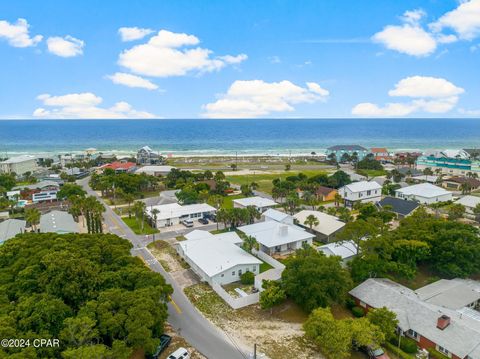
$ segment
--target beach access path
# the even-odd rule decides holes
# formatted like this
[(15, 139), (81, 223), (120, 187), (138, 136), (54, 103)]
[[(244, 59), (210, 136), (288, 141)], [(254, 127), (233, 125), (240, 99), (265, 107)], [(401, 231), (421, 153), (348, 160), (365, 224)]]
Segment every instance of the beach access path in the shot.
[(198, 350), (202, 354), (210, 359), (244, 359), (248, 358), (247, 352), (247, 348), (241, 348), (239, 343), (215, 326), (201, 314), (187, 298), (180, 287), (168, 272), (167, 273), (146, 246), (146, 241), (144, 236), (136, 235), (121, 219), (103, 200), (96, 191), (92, 190), (89, 185), (90, 176), (76, 182), (90, 195), (95, 196), (105, 207), (104, 219), (109, 233), (110, 232), (128, 240), (132, 243), (133, 247), (131, 251), (132, 255), (141, 257), (148, 267), (152, 270), (161, 274), (172, 287), (174, 291), (168, 304), (168, 321), (172, 326), (187, 342)]

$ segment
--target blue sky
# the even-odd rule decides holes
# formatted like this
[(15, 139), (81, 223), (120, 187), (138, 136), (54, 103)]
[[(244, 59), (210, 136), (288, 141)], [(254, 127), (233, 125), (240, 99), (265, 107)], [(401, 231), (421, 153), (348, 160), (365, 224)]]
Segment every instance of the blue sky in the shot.
[(460, 1), (451, 0), (303, 1), (85, 1), (51, 1), (0, 2), (0, 118), (92, 118), (101, 117), (223, 118), (246, 117), (270, 118), (319, 117), (480, 117), (480, 0)]

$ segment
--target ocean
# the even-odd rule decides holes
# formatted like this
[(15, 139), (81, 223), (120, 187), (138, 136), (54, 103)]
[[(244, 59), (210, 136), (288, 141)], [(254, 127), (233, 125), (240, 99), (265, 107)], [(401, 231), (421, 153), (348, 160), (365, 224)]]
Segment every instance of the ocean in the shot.
[(187, 120), (160, 120), (0, 120), (0, 156), (18, 154), (45, 154), (79, 152), (91, 147), (103, 152), (130, 153), (145, 145), (165, 154), (180, 155), (211, 155), (232, 154), (247, 155), (308, 154), (312, 152), (321, 152), (331, 145), (342, 144), (358, 144), (367, 147), (386, 147), (390, 150), (422, 150), (436, 148), (441, 149), (476, 148), (480, 147), (480, 119), (286, 119), (220, 120), (197, 119)]

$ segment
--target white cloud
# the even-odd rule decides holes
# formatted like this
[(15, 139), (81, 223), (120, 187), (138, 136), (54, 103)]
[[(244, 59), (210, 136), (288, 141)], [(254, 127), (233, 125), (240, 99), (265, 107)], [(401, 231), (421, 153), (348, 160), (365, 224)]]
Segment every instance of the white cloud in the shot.
[(446, 28), (451, 29), (456, 32), (461, 39), (471, 40), (480, 35), (480, 0), (472, 0), (468, 1), (462, 1), (457, 8), (443, 15), (434, 23), (430, 24), (430, 28), (435, 32), (439, 32)]
[(272, 56), (268, 58), (270, 62), (270, 63), (275, 64), (281, 63), (281, 61), (280, 57), (275, 55), (276, 56)]
[(83, 48), (85, 45), (84, 41), (75, 38), (69, 35), (62, 37), (48, 37), (47, 42), (48, 51), (51, 53), (61, 57), (73, 57), (78, 56), (83, 54)]
[(405, 22), (414, 25), (418, 24), (421, 19), (426, 16), (426, 12), (424, 10), (420, 9), (414, 9), (416, 10), (411, 10), (405, 11), (402, 17), (400, 18)]
[(115, 74), (107, 76), (113, 83), (123, 85), (134, 88), (144, 88), (150, 90), (154, 90), (158, 89), (158, 86), (152, 82), (139, 76), (134, 75), (130, 74), (117, 72)]
[(141, 39), (150, 34), (154, 32), (153, 30), (147, 28), (129, 27), (123, 27), (118, 30), (122, 41), (126, 42), (128, 41), (132, 41)]
[(43, 107), (37, 108), (33, 113), (34, 117), (57, 119), (120, 119), (143, 118), (155, 118), (156, 116), (150, 113), (133, 109), (131, 105), (125, 102), (118, 102), (109, 108), (103, 108), (98, 106), (103, 102), (102, 98), (92, 93), (87, 92), (85, 93), (76, 93), (58, 96), (53, 96), (49, 94), (42, 94), (37, 97), (47, 109)]
[(464, 109), (462, 108), (458, 110), (458, 112), (464, 115), (471, 116), (479, 116), (480, 114), (480, 109)]
[(156, 36), (151, 37), (147, 43), (135, 46), (122, 52), (119, 57), (118, 63), (125, 68), (139, 75), (158, 77), (181, 76), (191, 72), (203, 73), (218, 70), (230, 64), (237, 64), (247, 59), (245, 54), (235, 55), (237, 56), (228, 55), (217, 57), (211, 57), (212, 51), (201, 47), (189, 48), (183, 47), (197, 45), (201, 41), (195, 36), (182, 33), (175, 33), (161, 29)]
[(412, 99), (408, 102), (388, 103), (383, 106), (368, 102), (358, 104), (352, 108), (352, 115), (379, 117), (389, 117), (406, 116), (418, 112), (432, 113), (436, 114), (449, 112), (458, 104), (459, 96), (465, 90), (456, 86), (452, 83), (442, 78), (438, 78), (422, 76), (413, 76), (402, 79), (398, 82), (393, 89), (388, 92), (389, 96), (396, 97), (406, 97)]
[(410, 55), (415, 56), (427, 56), (434, 52), (437, 46), (436, 41), (432, 35), (427, 32), (421, 27), (418, 25), (404, 24), (400, 26), (388, 25), (382, 31), (375, 34), (372, 38), (373, 41), (383, 44), (386, 48)]
[(25, 19), (19, 18), (16, 23), (12, 24), (7, 21), (3, 20), (0, 21), (0, 39), (2, 38), (8, 41), (11, 46), (23, 48), (24, 47), (29, 47), (37, 45), (41, 41), (43, 37), (40, 35), (36, 35), (30, 38), (29, 29), (30, 25), (28, 23)]
[(328, 91), (320, 87), (317, 83), (309, 82), (306, 88), (298, 86), (287, 80), (269, 83), (261, 80), (251, 80), (247, 81), (235, 81), (229, 88), (225, 94), (220, 95), (220, 98), (216, 101), (203, 106), (204, 112), (201, 116), (209, 118), (253, 118), (268, 115), (273, 112), (290, 112), (296, 110), (292, 105), (303, 103), (310, 103), (325, 100), (329, 93)]

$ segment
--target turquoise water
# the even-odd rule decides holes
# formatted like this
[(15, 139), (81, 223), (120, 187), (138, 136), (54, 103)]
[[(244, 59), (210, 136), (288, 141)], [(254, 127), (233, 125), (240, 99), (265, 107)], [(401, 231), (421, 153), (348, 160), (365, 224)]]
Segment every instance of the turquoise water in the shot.
[(56, 153), (81, 151), (91, 146), (102, 151), (131, 152), (146, 144), (163, 153), (184, 154), (212, 154), (233, 153), (246, 154), (309, 153), (313, 151), (321, 151), (332, 145), (339, 144), (358, 144), (367, 147), (387, 147), (391, 149), (419, 149), (480, 147), (480, 119), (285, 119), (251, 120), (216, 120), (197, 119), (193, 120), (44, 120), (0, 121), (0, 153)]

